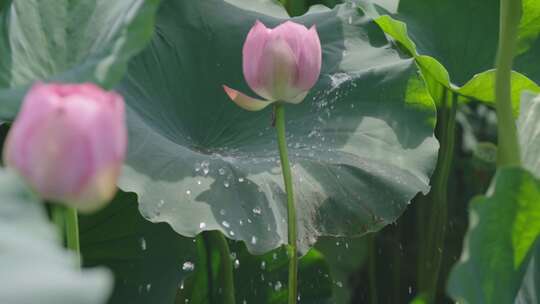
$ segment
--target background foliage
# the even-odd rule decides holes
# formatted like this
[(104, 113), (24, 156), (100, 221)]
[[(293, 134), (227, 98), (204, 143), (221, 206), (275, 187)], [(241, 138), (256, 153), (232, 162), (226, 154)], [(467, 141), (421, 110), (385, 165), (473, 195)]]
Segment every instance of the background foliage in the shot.
[[(474, 303), (493, 303), (493, 298), (508, 303), (533, 303), (538, 301), (540, 247), (537, 243), (539, 217), (537, 112), (540, 75), (540, 4), (533, 0), (524, 0), (513, 83), (512, 103), (519, 127), (525, 169), (508, 168), (495, 172), (494, 66), (499, 20), (499, 0), (373, 1), (288, 1), (244, 0), (167, 1), (147, 0), (35, 1), (0, 1), (0, 120), (11, 121), (28, 86), (35, 81), (91, 81), (119, 91), (127, 98), (130, 135), (129, 154), (119, 192), (111, 205), (94, 215), (80, 217), (83, 258), (86, 267), (104, 265), (113, 270), (115, 281), (111, 303), (219, 303), (222, 264), (233, 264), (238, 303), (283, 303), (286, 291), (286, 258), (279, 246), (286, 242), (285, 207), (273, 131), (269, 125), (270, 113), (244, 113), (228, 102), (220, 87), (223, 83), (248, 91), (241, 74), (241, 47), (244, 36), (257, 18), (272, 27), (291, 14), (295, 21), (308, 25), (316, 24), (323, 44), (323, 70), (319, 82), (303, 104), (288, 111), (290, 136), (300, 214), (302, 250), (305, 254), (300, 265), (300, 303), (403, 303), (423, 298), (422, 272), (434, 269), (430, 262), (440, 263), (439, 280), (435, 280), (436, 303), (452, 303), (449, 297)], [(21, 213), (8, 202), (20, 201), (45, 228), (44, 213), (29, 203), (33, 198), (21, 196), (8, 173), (1, 175), (3, 198), (7, 203), (0, 216), (4, 220)], [(215, 255), (216, 249), (195, 235), (204, 230), (220, 230), (230, 238), (231, 259)], [(424, 249), (431, 226), (426, 219), (443, 211), (445, 232), (441, 246)], [(439, 145), (454, 158), (442, 190), (433, 183)], [(68, 262), (42, 267), (58, 267), (75, 287), (64, 292), (78, 291), (76, 283), (107, 274), (99, 271), (76, 273)], [(88, 304), (108, 293), (104, 278), (92, 289)], [(46, 236), (48, 253), (59, 256), (56, 239)], [(28, 284), (0, 276), (3, 287)], [(15, 266), (23, 263), (23, 256), (6, 253)], [(456, 128), (446, 128), (444, 122), (455, 114)], [(454, 95), (460, 106), (452, 113), (450, 102)], [(36, 243), (34, 231), (27, 235)], [(376, 231), (365, 238), (354, 237)], [(532, 92), (521, 98), (523, 89)], [(448, 203), (439, 206), (440, 196)]]

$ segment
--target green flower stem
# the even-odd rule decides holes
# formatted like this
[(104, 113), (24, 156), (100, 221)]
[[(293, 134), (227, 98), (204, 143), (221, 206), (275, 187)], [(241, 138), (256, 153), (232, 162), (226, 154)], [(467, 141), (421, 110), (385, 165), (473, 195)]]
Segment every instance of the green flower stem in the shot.
[(187, 280), (183, 282), (184, 287), (177, 290), (175, 303), (214, 303), (211, 292), (212, 288), (212, 283), (210, 278), (211, 274), (210, 275), (211, 270), (209, 267), (210, 257), (204, 236), (204, 233), (200, 233), (195, 239), (197, 257), (195, 271), (193, 275), (193, 280)]
[(57, 203), (51, 205), (52, 210), (52, 220), (58, 229), (62, 239), (65, 243), (67, 248), (74, 252), (78, 259), (80, 265), (80, 255), (79, 234), (78, 217), (78, 213), (75, 208), (67, 207), (61, 204), (55, 204)]
[[(213, 303), (234, 304), (235, 302), (235, 290), (234, 285), (233, 270), (229, 247), (226, 239), (222, 233), (218, 231), (206, 231), (202, 233), (206, 245), (207, 255), (207, 259), (206, 264), (209, 272), (210, 294)], [(219, 284), (212, 284), (215, 282), (219, 282)]]
[(65, 212), (65, 216), (66, 238), (67, 247), (73, 251), (79, 256), (80, 256), (79, 232), (78, 217), (78, 211), (74, 208), (66, 208)]
[(426, 235), (423, 237), (422, 252), (423, 250), (422, 258), (419, 262), (421, 266), (419, 285), (420, 290), (425, 300), (429, 303), (433, 303), (436, 295), (439, 279), (440, 267), (444, 250), (444, 241), (446, 232), (448, 196), (448, 184), (454, 152), (457, 103), (458, 96), (443, 89), (444, 90), (441, 96), (441, 103), (438, 127), (439, 140), (441, 144), (437, 166), (432, 185), (433, 189), (430, 194), (431, 200), (428, 204), (421, 207), (428, 208), (427, 217), (427, 227), (424, 227)]
[(297, 278), (298, 266), (297, 243), (296, 215), (292, 178), (287, 149), (285, 126), (285, 117), (284, 104), (277, 102), (274, 107), (275, 113), (275, 124), (277, 131), (278, 142), (282, 171), (287, 198), (288, 228), (288, 245), (287, 250), (289, 258), (288, 292), (288, 304), (294, 304), (297, 300)]
[(500, 5), (500, 18), (499, 41), (496, 63), (495, 98), (497, 112), (498, 126), (498, 143), (497, 162), (498, 166), (513, 165), (521, 165), (520, 155), (515, 122), (512, 111), (511, 98), (511, 72), (514, 54), (515, 53), (518, 28), (522, 12), (522, 0), (501, 0)]

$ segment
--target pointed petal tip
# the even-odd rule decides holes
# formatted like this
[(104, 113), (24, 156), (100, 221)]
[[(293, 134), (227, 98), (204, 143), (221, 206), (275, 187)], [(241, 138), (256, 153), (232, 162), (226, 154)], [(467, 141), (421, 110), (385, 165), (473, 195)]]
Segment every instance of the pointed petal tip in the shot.
[(262, 100), (250, 97), (244, 94), (225, 85), (221, 85), (228, 96), (235, 104), (244, 109), (250, 111), (258, 111), (263, 109), (267, 106), (271, 104), (272, 102)]

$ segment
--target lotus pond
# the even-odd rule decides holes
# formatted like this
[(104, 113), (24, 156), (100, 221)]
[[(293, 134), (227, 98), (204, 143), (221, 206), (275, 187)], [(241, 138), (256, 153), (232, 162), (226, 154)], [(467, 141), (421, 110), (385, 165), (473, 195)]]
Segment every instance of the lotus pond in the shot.
[(3, 148), (0, 175), (0, 303), (11, 304), (137, 304), (230, 304), (469, 303), (473, 304), (540, 303), (540, 1), (529, 0), (1, 0), (0, 7), (0, 136)]

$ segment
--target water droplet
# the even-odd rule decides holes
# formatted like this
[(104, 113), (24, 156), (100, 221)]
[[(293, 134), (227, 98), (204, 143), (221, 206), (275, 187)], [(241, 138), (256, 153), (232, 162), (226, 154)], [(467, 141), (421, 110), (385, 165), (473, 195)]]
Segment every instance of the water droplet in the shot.
[(229, 228), (230, 228), (230, 224), (226, 221), (223, 221), (222, 224), (224, 227)]
[(199, 227), (200, 229), (204, 229), (206, 227), (206, 223), (204, 222), (200, 222)]
[(183, 263), (182, 268), (183, 271), (193, 271), (195, 267), (194, 263), (190, 261), (187, 261)]
[(234, 268), (237, 269), (240, 267), (240, 263), (238, 259), (237, 258), (234, 262)]
[(143, 237), (141, 238), (140, 239), (140, 244), (141, 248), (143, 251), (147, 249), (147, 246), (146, 241)]
[(261, 215), (262, 213), (262, 212), (261, 208), (257, 207), (256, 207), (252, 209), (252, 212), (257, 215)]
[(225, 175), (226, 172), (224, 168), (220, 168), (219, 167), (218, 172), (220, 175)]
[(257, 237), (256, 236), (252, 236), (251, 239), (251, 244), (255, 245), (257, 242)]
[(204, 160), (201, 164), (201, 168), (204, 176), (208, 175), (209, 171), (210, 171), (209, 168), (209, 164), (210, 166), (209, 162), (205, 161)]
[(274, 290), (277, 291), (279, 291), (282, 287), (282, 283), (279, 281), (277, 281), (274, 286)]

